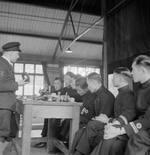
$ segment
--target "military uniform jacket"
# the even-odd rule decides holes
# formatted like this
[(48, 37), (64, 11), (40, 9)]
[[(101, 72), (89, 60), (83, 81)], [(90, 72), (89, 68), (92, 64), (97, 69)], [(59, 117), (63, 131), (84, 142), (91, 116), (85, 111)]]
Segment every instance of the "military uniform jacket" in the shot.
[(81, 96), (77, 93), (77, 91), (70, 86), (68, 87), (64, 87), (61, 92), (61, 95), (65, 95), (67, 93), (69, 96), (74, 98), (76, 102), (82, 102)]
[(14, 71), (13, 73), (13, 68), (9, 63), (9, 62), (2, 57), (0, 57), (0, 109), (4, 109), (15, 110), (16, 98), (15, 92), (18, 88), (18, 84), (19, 83), (15, 82)]
[(116, 97), (114, 105), (114, 115), (115, 119), (117, 119), (120, 123), (122, 125), (128, 124), (128, 122), (132, 121), (135, 117), (136, 116), (136, 112), (135, 103), (136, 101), (134, 93), (130, 90), (129, 86), (128, 85), (123, 87), (117, 90), (119, 91), (119, 92), (117, 96)]
[(137, 133), (142, 130), (144, 130), (148, 132), (149, 134), (150, 132), (150, 80), (149, 80), (143, 84), (142, 85), (138, 92), (137, 93), (136, 108), (138, 112), (138, 116), (136, 120), (132, 122), (131, 121), (128, 125), (124, 126), (126, 131), (129, 136), (133, 134)]
[(104, 114), (108, 116), (109, 117), (111, 117), (113, 115), (114, 103), (115, 99), (112, 93), (104, 87), (102, 85), (97, 91), (95, 94), (96, 96), (94, 103), (96, 117), (97, 116), (101, 115), (99, 114)]
[(83, 104), (81, 107), (80, 120), (80, 124), (82, 125), (86, 125), (88, 122), (90, 120), (96, 116), (95, 112), (94, 103), (95, 98), (95, 94), (92, 94), (92, 93), (88, 91), (89, 92), (87, 92), (82, 96), (82, 100)]

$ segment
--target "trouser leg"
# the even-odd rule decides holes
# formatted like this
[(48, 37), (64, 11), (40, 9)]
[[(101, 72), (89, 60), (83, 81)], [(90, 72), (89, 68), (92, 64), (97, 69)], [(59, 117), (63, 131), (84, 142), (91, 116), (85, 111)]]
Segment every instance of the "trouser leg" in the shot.
[(48, 119), (44, 119), (44, 123), (41, 135), (43, 136), (41, 137), (46, 137), (47, 136), (48, 124)]
[(103, 139), (104, 125), (104, 124), (98, 121), (90, 121), (87, 126), (85, 131), (82, 135), (79, 141), (77, 147), (76, 145), (76, 150), (86, 155), (90, 153), (100, 141), (101, 140)]

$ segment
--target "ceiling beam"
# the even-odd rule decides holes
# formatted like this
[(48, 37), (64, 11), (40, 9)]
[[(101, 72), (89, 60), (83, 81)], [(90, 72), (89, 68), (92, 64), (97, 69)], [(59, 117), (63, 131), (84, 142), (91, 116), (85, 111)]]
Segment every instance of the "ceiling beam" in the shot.
[(73, 21), (71, 13), (70, 14), (70, 18), (73, 30), (75, 38), (77, 35)]
[(89, 31), (95, 26), (100, 23), (103, 18), (104, 17), (101, 17), (96, 21), (89, 27), (77, 36), (74, 38), (72, 42), (68, 45), (66, 49), (70, 48), (74, 43), (87, 33), (89, 32), (87, 31)]
[[(36, 38), (45, 39), (57, 40), (60, 38), (57, 36), (51, 36), (40, 34), (32, 34), (20, 32), (14, 32), (4, 31), (0, 31), (0, 34), (9, 35), (15, 35), (19, 36), (32, 37)], [(102, 44), (102, 41), (91, 40), (79, 39), (78, 42), (82, 43), (97, 44)], [(62, 37), (62, 40), (67, 41), (72, 41), (73, 39), (74, 38)]]
[(36, 63), (41, 64), (39, 63), (46, 62), (48, 64), (62, 64), (63, 66), (66, 65), (80, 65), (95, 66), (100, 67), (101, 65), (101, 60), (86, 59), (74, 58), (67, 58), (55, 59), (55, 61), (52, 60), (54, 59), (50, 56), (41, 55), (29, 54), (21, 53), (21, 55), (18, 61), (16, 62), (21, 62)]
[(66, 15), (62, 28), (59, 38), (54, 51), (53, 58), (55, 61), (56, 57), (60, 43), (62, 39), (65, 29), (66, 26), (68, 22), (70, 14), (72, 10), (75, 6), (77, 4), (78, 0), (75, 1), (75, 4), (74, 1), (75, 0), (72, 0), (69, 8)]
[[(51, 1), (49, 0), (39, 1), (41, 0), (3, 0), (6, 2), (17, 3), (31, 5), (40, 7), (44, 7), (50, 9), (48, 8), (54, 9), (58, 9), (67, 11), (65, 10), (69, 8), (70, 1), (69, 3), (69, 1), (61, 0), (60, 1), (52, 0)], [(93, 9), (95, 10), (92, 9), (94, 8), (88, 5), (88, 1), (86, 0), (85, 6), (83, 10), (83, 13), (87, 14), (92, 15), (100, 16), (101, 11), (99, 10), (102, 8), (98, 7), (100, 8), (97, 7)], [(82, 10), (80, 9), (82, 1), (79, 1), (79, 2), (78, 6), (73, 9), (73, 11), (78, 13), (79, 12)], [(99, 4), (99, 0), (98, 1), (98, 3), (96, 2), (97, 3), (95, 4)], [(100, 5), (95, 5), (98, 6)]]
[(123, 0), (119, 2), (114, 6), (114, 7), (107, 11), (106, 15), (110, 15), (117, 12), (119, 10), (125, 6), (130, 2), (133, 0)]

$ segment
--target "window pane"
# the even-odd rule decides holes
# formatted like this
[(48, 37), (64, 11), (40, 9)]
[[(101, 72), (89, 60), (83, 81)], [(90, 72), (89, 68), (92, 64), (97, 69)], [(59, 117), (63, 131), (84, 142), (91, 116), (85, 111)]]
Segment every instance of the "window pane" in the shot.
[(15, 63), (14, 66), (14, 72), (17, 73), (22, 73), (23, 71), (23, 64), (17, 63)]
[[(16, 95), (21, 95), (22, 97), (23, 93), (23, 87), (18, 87), (18, 90), (16, 91)], [(15, 80), (17, 81), (22, 80), (22, 76), (20, 75), (15, 75)]]
[(36, 73), (41, 74), (43, 74), (43, 70), (42, 65), (36, 65)]
[(87, 75), (93, 72), (93, 68), (89, 67), (86, 67), (86, 75)]
[(33, 76), (32, 75), (28, 75), (30, 76), (30, 83), (24, 86), (24, 95), (33, 95)]
[(34, 64), (25, 64), (25, 72), (30, 73), (34, 73)]
[(74, 73), (75, 74), (79, 74), (83, 76), (87, 76), (89, 74), (93, 72), (100, 73), (100, 69), (95, 67), (84, 67), (70, 66), (64, 66), (64, 74), (66, 74), (66, 72), (70, 71)]
[(85, 76), (86, 75), (85, 68), (81, 67), (78, 67), (78, 74), (79, 74), (83, 76)]
[(99, 74), (100, 73), (100, 69), (98, 67), (97, 69), (96, 67), (95, 72)]
[(68, 67), (66, 66), (64, 66), (64, 74), (66, 74), (68, 70)]
[(40, 89), (43, 88), (44, 80), (43, 76), (35, 76), (35, 95), (40, 95), (39, 92)]
[(77, 74), (77, 67), (71, 67), (70, 70), (72, 72), (75, 74)]

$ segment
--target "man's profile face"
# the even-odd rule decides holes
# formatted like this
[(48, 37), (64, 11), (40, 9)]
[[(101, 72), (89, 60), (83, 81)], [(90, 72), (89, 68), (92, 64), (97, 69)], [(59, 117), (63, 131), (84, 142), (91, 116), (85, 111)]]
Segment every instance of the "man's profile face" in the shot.
[(61, 81), (59, 80), (55, 80), (54, 83), (54, 87), (56, 91), (61, 89), (62, 85)]
[(95, 80), (89, 79), (87, 79), (88, 88), (92, 93), (95, 92), (95, 84), (96, 84)]
[(115, 73), (113, 73), (113, 77), (112, 82), (114, 87), (118, 87), (121, 81), (121, 78), (119, 74)]
[(64, 83), (65, 87), (71, 86), (72, 79), (69, 75), (65, 75), (64, 78)]
[(19, 55), (19, 51), (10, 51), (10, 61), (13, 63), (15, 63), (20, 56)]
[(85, 94), (85, 92), (80, 86), (76, 86), (77, 93), (81, 96)]
[(132, 65), (132, 74), (134, 82), (140, 82), (142, 76), (143, 76), (141, 67), (135, 64), (135, 61)]

